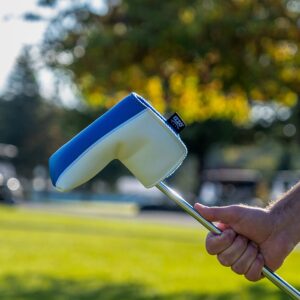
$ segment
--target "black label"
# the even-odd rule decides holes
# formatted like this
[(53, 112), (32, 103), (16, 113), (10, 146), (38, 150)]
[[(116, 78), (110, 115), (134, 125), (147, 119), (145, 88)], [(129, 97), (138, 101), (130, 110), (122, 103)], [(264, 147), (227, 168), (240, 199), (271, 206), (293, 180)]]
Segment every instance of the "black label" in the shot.
[(174, 113), (167, 121), (168, 124), (173, 128), (176, 133), (180, 133), (186, 126), (182, 119), (180, 117), (177, 113)]

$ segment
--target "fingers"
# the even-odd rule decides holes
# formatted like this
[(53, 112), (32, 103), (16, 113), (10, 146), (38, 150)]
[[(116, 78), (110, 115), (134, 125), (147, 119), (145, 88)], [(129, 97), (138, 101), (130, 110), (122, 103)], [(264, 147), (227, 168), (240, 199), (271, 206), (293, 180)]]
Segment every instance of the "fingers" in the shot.
[[(230, 266), (235, 273), (244, 275), (248, 280), (253, 281), (259, 280), (263, 277), (262, 272), (264, 264), (263, 256), (260, 254), (257, 246), (242, 235), (237, 235), (230, 227), (234, 228), (235, 230), (239, 232), (236, 228), (240, 221), (244, 220), (246, 207), (236, 205), (224, 207), (209, 207), (196, 203), (195, 208), (206, 220), (213, 222), (222, 222), (218, 227), (224, 232), (220, 235), (216, 235), (211, 233), (207, 236), (206, 243), (206, 248), (209, 254), (216, 255), (221, 264), (225, 266)], [(245, 235), (248, 236), (246, 231)]]
[(209, 233), (206, 240), (206, 248), (208, 253), (212, 255), (214, 255), (218, 254), (222, 252), (232, 245), (233, 242), (236, 236), (236, 233), (231, 229), (225, 229), (220, 235), (216, 235), (212, 233)]
[(229, 228), (225, 228), (221, 235), (216, 235), (212, 233), (209, 233), (206, 240), (206, 248), (209, 254), (213, 255), (217, 255), (220, 263), (225, 266), (230, 267), (236, 273), (240, 275), (244, 275), (248, 280), (252, 281), (256, 281), (262, 279), (262, 269), (264, 265), (264, 261), (263, 257), (259, 252), (258, 246), (252, 242), (249, 242), (248, 239), (240, 235), (237, 235), (233, 230)]
[(245, 275), (246, 278), (251, 281), (257, 281), (263, 278), (262, 271), (262, 270), (264, 266), (264, 260), (262, 255), (260, 254), (259, 253), (255, 260), (251, 265), (249, 269)]
[(258, 254), (258, 249), (256, 245), (252, 243), (249, 243), (246, 250), (245, 251), (242, 255), (231, 267), (232, 270), (236, 273), (242, 275), (242, 274), (246, 274), (255, 260)]
[(238, 235), (233, 242), (227, 249), (222, 252), (218, 254), (218, 259), (221, 264), (228, 267), (233, 265), (243, 254), (246, 251), (247, 247), (248, 241), (245, 237)]

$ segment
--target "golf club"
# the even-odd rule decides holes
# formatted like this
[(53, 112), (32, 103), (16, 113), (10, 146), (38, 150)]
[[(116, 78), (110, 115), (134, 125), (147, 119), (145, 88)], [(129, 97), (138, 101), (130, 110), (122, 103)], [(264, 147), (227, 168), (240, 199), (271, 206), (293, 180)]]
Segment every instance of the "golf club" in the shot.
[[(210, 231), (216, 234), (222, 233), (215, 225), (204, 218), (187, 202), (176, 192), (166, 185), (163, 180), (172, 175), (182, 163), (187, 154), (187, 150), (179, 135), (180, 131), (185, 127), (177, 113), (167, 120), (144, 99), (133, 92), (95, 121), (55, 152), (49, 160), (49, 166), (52, 183), (59, 191), (68, 191), (86, 182), (92, 178), (114, 159), (119, 159), (146, 188), (156, 187), (169, 198), (175, 202)], [(263, 267), (263, 275), (294, 299), (300, 299), (300, 292), (266, 267)]]

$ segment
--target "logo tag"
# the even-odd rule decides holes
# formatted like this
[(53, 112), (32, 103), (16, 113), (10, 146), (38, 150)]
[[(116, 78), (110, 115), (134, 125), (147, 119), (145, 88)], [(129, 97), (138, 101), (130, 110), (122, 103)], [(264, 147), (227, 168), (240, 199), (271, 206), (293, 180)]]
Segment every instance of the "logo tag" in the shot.
[(173, 128), (175, 132), (179, 134), (186, 126), (182, 119), (180, 117), (177, 113), (174, 113), (167, 121), (168, 124)]

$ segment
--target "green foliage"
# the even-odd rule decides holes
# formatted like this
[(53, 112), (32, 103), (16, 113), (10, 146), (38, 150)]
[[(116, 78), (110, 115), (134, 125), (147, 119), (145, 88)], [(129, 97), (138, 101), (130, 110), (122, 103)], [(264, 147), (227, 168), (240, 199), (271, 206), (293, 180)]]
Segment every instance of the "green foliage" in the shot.
[(84, 99), (93, 107), (105, 106), (109, 107), (129, 91), (134, 90), (149, 98), (157, 108), (163, 111), (177, 109), (189, 123), (209, 119), (228, 119), (239, 125), (247, 122), (249, 110), (248, 99), (276, 100), (287, 105), (295, 104), (299, 90), (299, 43), (297, 21), (298, 15), (290, 1), (257, 1), (239, 0), (221, 1), (217, 0), (169, 1), (153, 1), (123, 0), (123, 1), (106, 1), (108, 11), (101, 15), (93, 13), (88, 6), (75, 4), (73, 8), (61, 13), (51, 24), (45, 42), (45, 56), (48, 64), (54, 67), (65, 68), (74, 71), (74, 80), (80, 88)]
[[(127, 219), (117, 220), (66, 216), (14, 209), (1, 209), (0, 208), (0, 280), (0, 291), (3, 298), (8, 300), (19, 299), (58, 299), (129, 300), (158, 300), (235, 299), (289, 299), (264, 279), (261, 283), (251, 284), (241, 276), (234, 275), (229, 268), (221, 267), (215, 258), (206, 254), (204, 247), (205, 232), (196, 227), (161, 224)], [(299, 252), (295, 252), (289, 259), (280, 273), (293, 284), (300, 286), (299, 276), (297, 275), (300, 258)]]
[[(155, 107), (163, 113), (178, 111), (186, 122), (192, 126), (182, 134), (190, 150), (198, 154), (201, 161), (200, 168), (204, 165), (203, 160), (213, 144), (236, 143), (255, 143), (255, 131), (261, 131), (281, 141), (282, 135), (265, 128), (243, 126), (249, 121), (251, 100), (270, 101), (277, 101), (286, 106), (295, 106), (300, 89), (300, 61), (297, 6), (292, 1), (206, 0), (143, 1), (133, 0), (114, 1), (106, 0), (106, 9), (99, 13), (94, 11), (88, 1), (74, 3), (52, 20), (44, 40), (43, 51), (45, 62), (53, 69), (59, 68), (69, 72), (80, 90), (83, 99), (93, 111), (107, 109), (129, 92), (136, 91), (150, 100)], [(53, 8), (59, 1), (49, 1)], [(286, 124), (280, 124), (275, 128), (281, 128)], [(42, 1), (45, 6), (48, 1)]]

